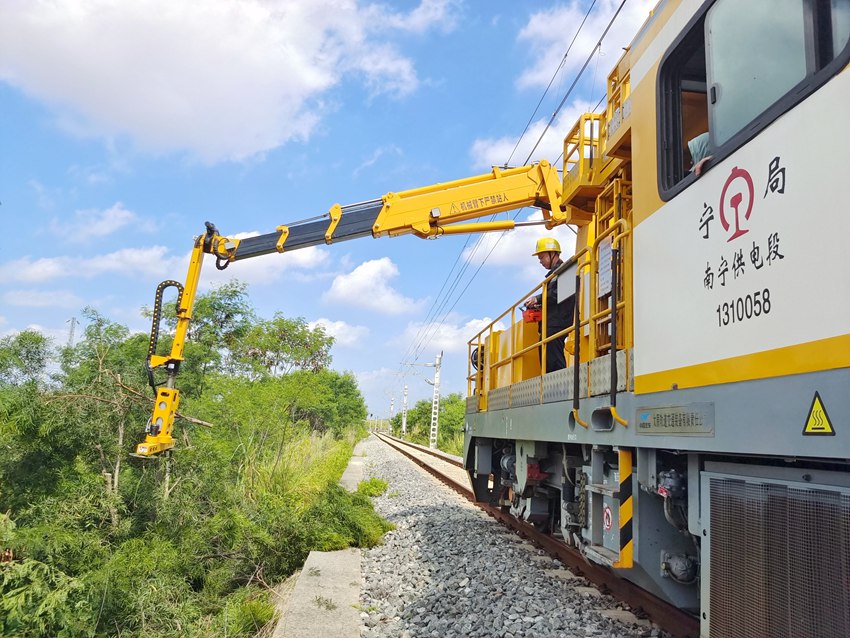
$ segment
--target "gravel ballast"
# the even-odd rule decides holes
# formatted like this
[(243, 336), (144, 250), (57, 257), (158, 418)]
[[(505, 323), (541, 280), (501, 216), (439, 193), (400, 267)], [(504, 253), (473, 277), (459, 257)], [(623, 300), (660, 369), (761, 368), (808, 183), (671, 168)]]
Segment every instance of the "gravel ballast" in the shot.
[(442, 484), (374, 437), (363, 443), (366, 476), (382, 478), (390, 483), (386, 494), (373, 500), (377, 511), (397, 526), (385, 536), (383, 545), (362, 552), (361, 631), (362, 638), (478, 637), (519, 638), (542, 638), (667, 636), (652, 625), (624, 622), (620, 617), (632, 618), (614, 598), (601, 594), (584, 579), (573, 576), (560, 562), (550, 558)]

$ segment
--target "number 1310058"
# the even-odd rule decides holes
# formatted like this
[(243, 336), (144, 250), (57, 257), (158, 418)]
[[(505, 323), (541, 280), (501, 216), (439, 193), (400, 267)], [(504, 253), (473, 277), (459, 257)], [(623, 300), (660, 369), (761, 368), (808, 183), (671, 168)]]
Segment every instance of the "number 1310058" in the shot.
[(718, 320), (718, 325), (722, 327), (741, 322), (770, 313), (772, 307), (770, 289), (765, 289), (744, 295), (719, 304), (716, 309)]

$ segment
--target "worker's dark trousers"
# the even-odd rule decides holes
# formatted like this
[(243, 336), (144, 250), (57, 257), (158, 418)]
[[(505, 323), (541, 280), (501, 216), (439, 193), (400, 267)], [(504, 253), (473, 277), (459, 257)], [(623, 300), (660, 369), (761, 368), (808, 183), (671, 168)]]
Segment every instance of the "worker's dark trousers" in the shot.
[[(547, 342), (546, 347), (546, 363), (545, 372), (550, 372), (566, 368), (566, 359), (564, 350), (566, 335), (563, 335)], [(551, 329), (551, 335), (563, 329), (563, 328)]]

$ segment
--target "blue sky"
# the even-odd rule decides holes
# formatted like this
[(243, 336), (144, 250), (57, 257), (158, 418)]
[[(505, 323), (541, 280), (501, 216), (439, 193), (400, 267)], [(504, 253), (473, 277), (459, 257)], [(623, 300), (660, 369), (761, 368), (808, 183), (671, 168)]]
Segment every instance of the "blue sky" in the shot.
[[(323, 214), (335, 203), (350, 204), (397, 191), (487, 172), (490, 166), (545, 159), (560, 164), (562, 138), (581, 112), (591, 109), (604, 94), (606, 76), (651, 9), (652, 1), (628, 0), (599, 51), (594, 46), (621, 2), (597, 0), (568, 57), (563, 58), (591, 2), (537, 2), (434, 0), (382, 3), (333, 0), (3, 0), (0, 10), (0, 207), (5, 242), (0, 264), (0, 336), (35, 327), (62, 345), (69, 339), (69, 321), (87, 305), (136, 332), (150, 330), (139, 309), (151, 305), (156, 286), (162, 279), (184, 279), (193, 238), (209, 219), (226, 235), (272, 232), (277, 225)], [(525, 228), (504, 234), (470, 237), (363, 239), (238, 262), (220, 274), (208, 259), (202, 278), (201, 291), (234, 277), (249, 284), (251, 302), (263, 318), (279, 312), (322, 324), (335, 338), (333, 368), (355, 372), (373, 414), (389, 417), (391, 397), (400, 411), (403, 385), (409, 385), (410, 402), (430, 397), (433, 369), (421, 366), (443, 350), (443, 392), (466, 392), (466, 341), (539, 282), (545, 273), (530, 254), (537, 237), (553, 233), (569, 251), (574, 241), (570, 229)], [(542, 138), (544, 128), (592, 51), (592, 62)], [(520, 221), (536, 215), (532, 209), (519, 212)]]

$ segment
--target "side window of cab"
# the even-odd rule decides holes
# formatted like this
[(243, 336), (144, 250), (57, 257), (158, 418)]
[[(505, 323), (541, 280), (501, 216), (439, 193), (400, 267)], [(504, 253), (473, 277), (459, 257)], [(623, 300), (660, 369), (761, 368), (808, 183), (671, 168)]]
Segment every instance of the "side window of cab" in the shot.
[(850, 60), (850, 0), (748, 0), (745, 4), (735, 0), (714, 0), (704, 4), (667, 51), (660, 66), (658, 80), (658, 185), (662, 199), (669, 200), (697, 178), (692, 172), (694, 165), (709, 155), (715, 162), (729, 155), (835, 75)]

